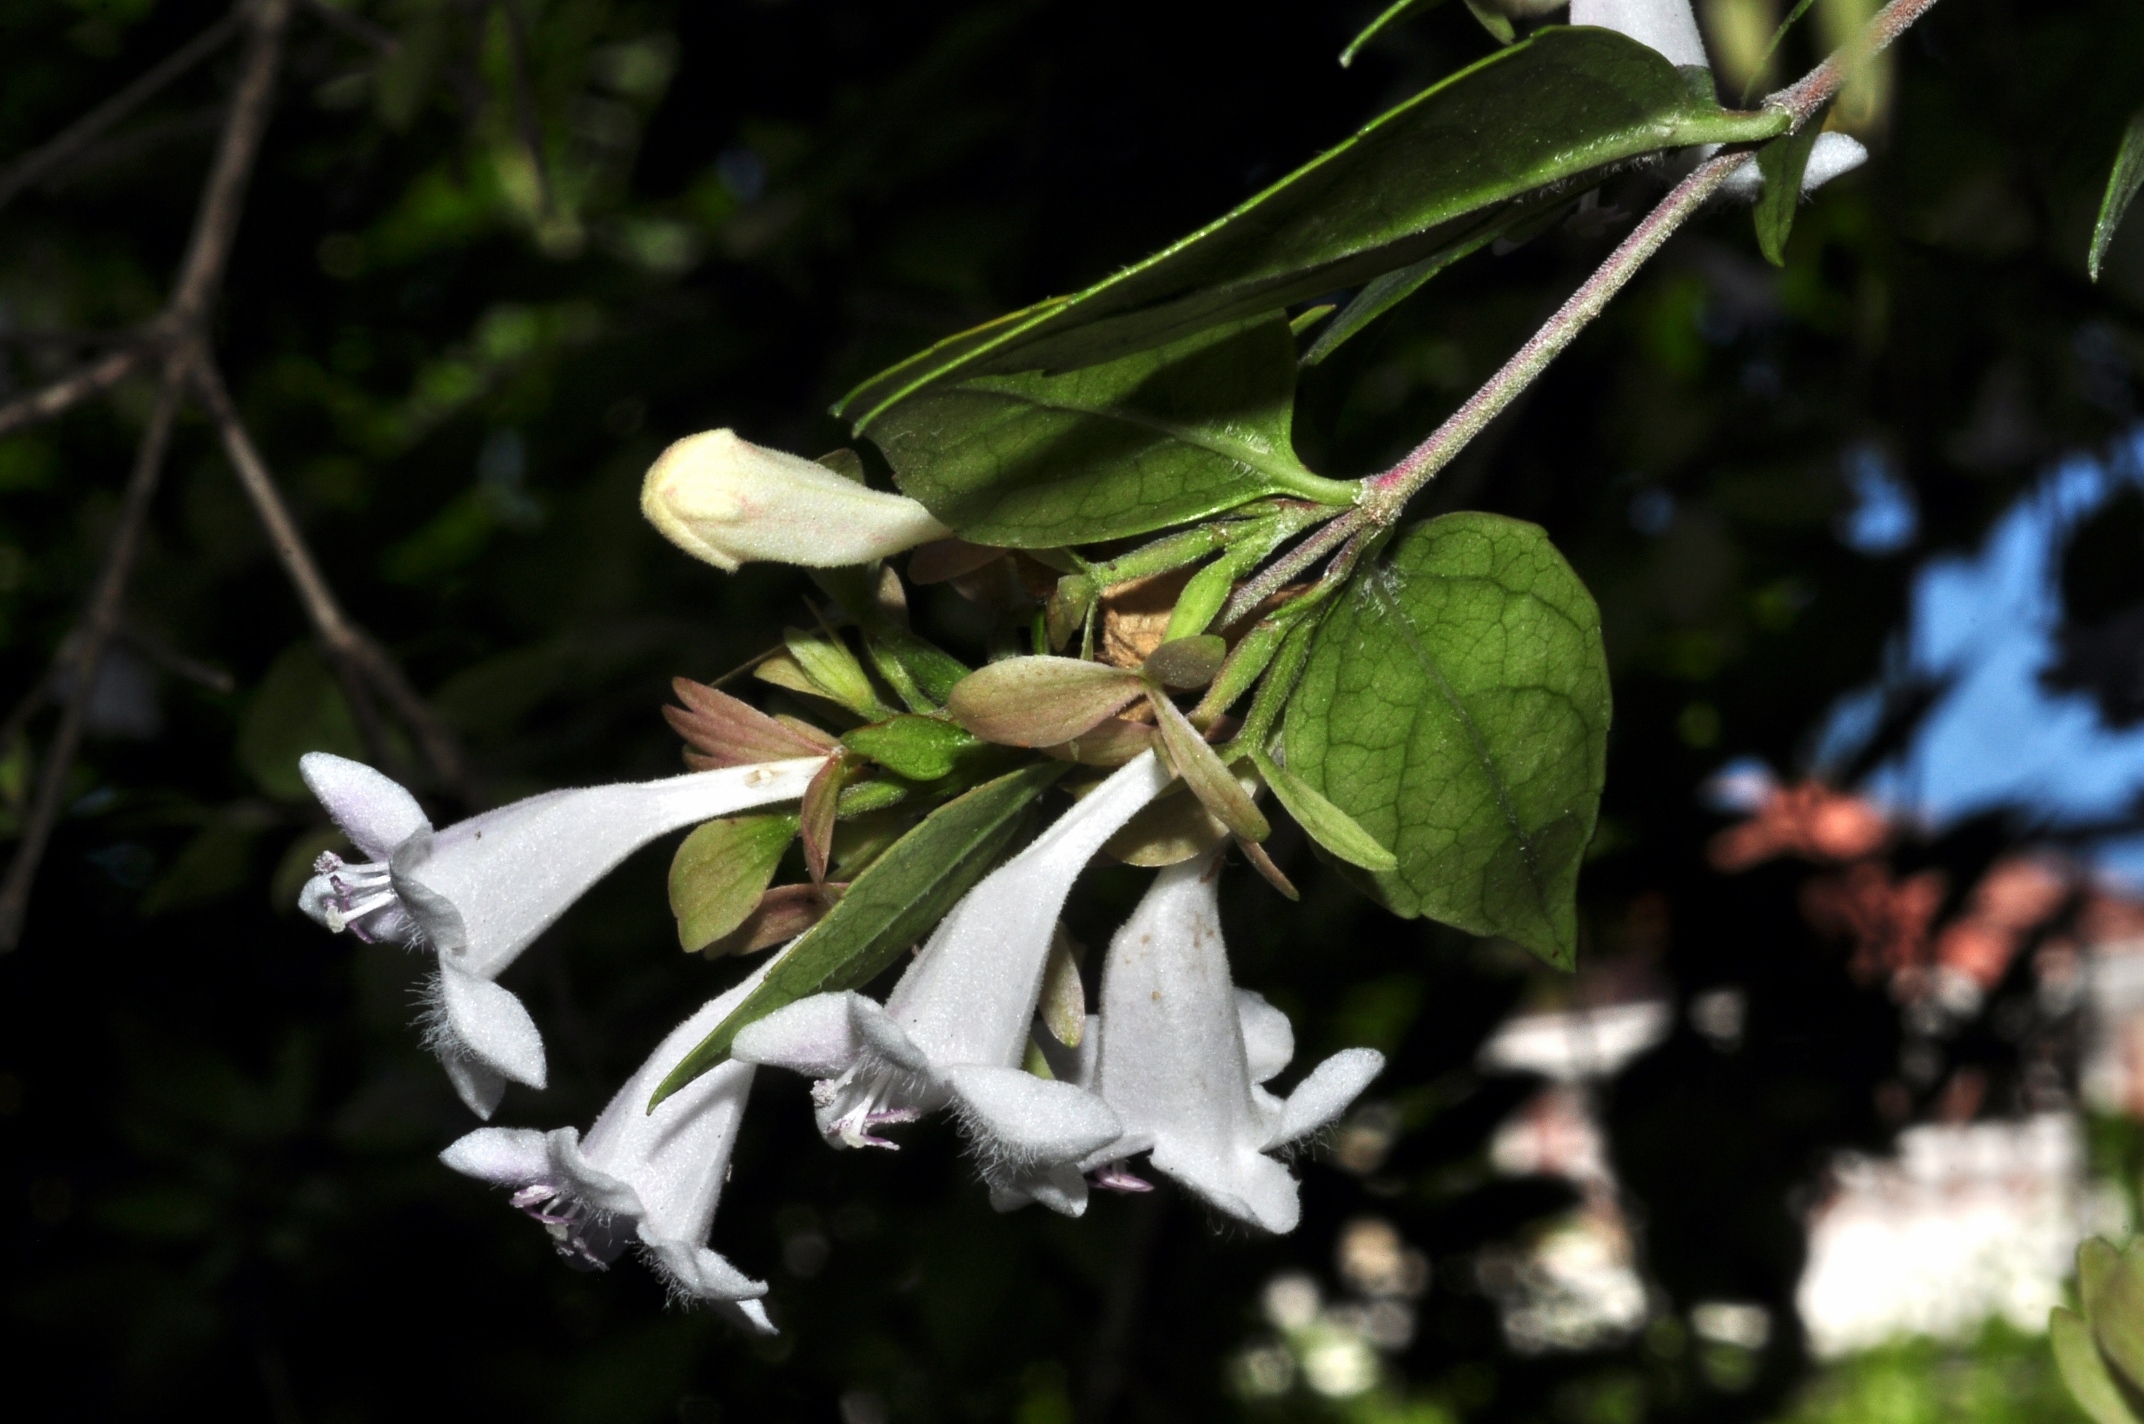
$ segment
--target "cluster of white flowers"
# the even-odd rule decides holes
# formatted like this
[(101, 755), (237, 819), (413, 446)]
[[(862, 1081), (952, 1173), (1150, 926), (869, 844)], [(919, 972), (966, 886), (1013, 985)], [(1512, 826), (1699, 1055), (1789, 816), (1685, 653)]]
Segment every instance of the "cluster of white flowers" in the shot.
[[(1289, 1232), (1299, 1219), (1296, 1179), (1273, 1156), (1332, 1122), (1383, 1067), (1378, 1052), (1352, 1048), (1323, 1061), (1284, 1099), (1264, 1089), (1293, 1057), (1293, 1031), (1281, 1011), (1231, 982), (1216, 899), (1219, 850), (1164, 870), (1111, 944), (1101, 977), (1100, 1006), (1069, 1048), (1036, 1017), (1060, 914), (1076, 879), (1114, 833), (1170, 786), (1172, 773), (1151, 749), (1116, 770), (962, 898), (931, 933), (883, 1004), (855, 992), (815, 994), (751, 1023), (736, 1035), (731, 1058), (649, 1109), (655, 1089), (761, 982), (779, 954), (676, 1027), (586, 1132), (486, 1126), (444, 1151), (447, 1166), (513, 1191), (512, 1203), (541, 1222), (570, 1261), (602, 1267), (634, 1243), (681, 1297), (715, 1303), (754, 1329), (773, 1329), (759, 1298), (767, 1291), (706, 1245), (756, 1069), (775, 1066), (809, 1077), (820, 1128), (833, 1147), (893, 1147), (881, 1130), (943, 1108), (957, 1116), (999, 1211), (1037, 1202), (1072, 1217), (1084, 1212), (1090, 1187), (1148, 1191), (1127, 1164), (1140, 1154), (1217, 1211), (1264, 1231)], [(496, 978), (581, 895), (632, 852), (670, 831), (749, 809), (799, 801), (827, 758), (810, 756), (709, 770), (651, 782), (548, 792), (435, 831), (413, 795), (378, 770), (319, 752), (301, 759), (305, 781), (365, 861), (322, 855), (300, 907), (329, 930), (407, 945), (437, 956), (426, 1036), (467, 1106), (489, 1120), (510, 1081), (541, 1090), (547, 1081), (543, 1040), (524, 1004)], [(719, 432), (673, 448), (649, 475), (650, 517), (683, 548), (726, 567), (749, 557), (811, 563), (821, 524), (838, 524), (845, 556), (879, 557), (936, 535), (938, 527), (896, 495), (858, 504), (856, 486), (797, 478), (796, 462)], [(735, 533), (736, 510), (772, 504), (781, 518)], [(1044, 1051), (1049, 1075), (1029, 1070), (1031, 1043)]]

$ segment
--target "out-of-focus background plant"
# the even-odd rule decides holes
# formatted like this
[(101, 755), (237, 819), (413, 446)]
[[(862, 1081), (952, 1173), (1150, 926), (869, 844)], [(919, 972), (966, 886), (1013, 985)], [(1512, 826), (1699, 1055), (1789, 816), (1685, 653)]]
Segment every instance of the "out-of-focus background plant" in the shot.
[[(573, 1275), (529, 1226), (432, 1158), (467, 1122), (407, 1030), (419, 966), (398, 949), (321, 936), (292, 906), (325, 829), (294, 773), (299, 751), (383, 752), (443, 808), (677, 767), (658, 709), (671, 676), (725, 673), (798, 612), (806, 585), (777, 567), (726, 577), (674, 555), (637, 516), (637, 480), (666, 441), (716, 424), (806, 454), (844, 442), (826, 407), (856, 380), (938, 336), (1109, 272), (1211, 216), (1494, 43), (1460, 5), (1417, 16), (1333, 65), (1374, 9), (864, 0), (322, 0), (293, 7), (262, 144), (200, 345), (229, 387), (232, 422), (183, 406), (98, 678), (80, 700), (67, 669), (156, 396), (154, 359), (61, 417), (0, 433), (0, 658), (13, 716), (0, 755), (0, 827), (20, 845), (71, 700), (83, 726), (18, 948), (0, 961), (0, 1311), (27, 1409), (57, 1416), (353, 1419), (456, 1411), (537, 1419), (1144, 1420), (2074, 1420), (2043, 1335), (2081, 1236), (2130, 1228), (2144, 1159), (2144, 428), (2144, 223), (2121, 231), (2094, 286), (2084, 258), (2108, 165), (2144, 94), (2144, 15), (2121, 0), (1946, 0), (1834, 110), (1874, 156), (1805, 209), (1775, 269), (1734, 210), (1697, 221), (1424, 502), (1542, 522), (1602, 602), (1618, 703), (1604, 816), (1583, 881), (1580, 974), (1367, 907), (1301, 842), (1272, 844), (1303, 903), (1234, 876), (1225, 908), (1241, 977), (1290, 1011), (1309, 1055), (1367, 1042), (1393, 1065), (1306, 1171), (1304, 1226), (1281, 1241), (1220, 1233), (1178, 1195), (1100, 1202), (1083, 1222), (988, 1213), (942, 1128), (890, 1160), (828, 1155), (796, 1111), (755, 1115), (724, 1209), (724, 1251), (779, 1287), (772, 1341), (671, 1309), (641, 1274)], [(0, 4), (1, 152), (0, 313), (0, 403), (105, 361), (167, 310), (250, 49), (217, 0), (10, 0)], [(1648, 198), (1637, 174), (1561, 228), (1453, 271), (1304, 377), (1308, 463), (1334, 475), (1378, 469), (1418, 441), (1591, 269)], [(521, 983), (552, 1035), (544, 1122), (584, 1120), (718, 969), (678, 953), (656, 851), (633, 860), (532, 953)], [(344, 610), (385, 653), (359, 667), (307, 617), (230, 461), (242, 423)], [(1717, 0), (1700, 6), (1727, 95), (1758, 74), (1780, 6)], [(1771, 61), (1770, 81), (1799, 72), (1867, 9), (1823, 0)], [(196, 62), (84, 142), (42, 146), (182, 50)], [(1071, 928), (1101, 944), (1142, 886), (1104, 871)], [(943, 588), (916, 616), (978, 658), (969, 606)]]

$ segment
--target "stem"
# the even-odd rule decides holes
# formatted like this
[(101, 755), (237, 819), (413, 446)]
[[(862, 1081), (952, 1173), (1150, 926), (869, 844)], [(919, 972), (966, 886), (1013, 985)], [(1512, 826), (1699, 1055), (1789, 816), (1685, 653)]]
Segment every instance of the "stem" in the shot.
[(120, 621), (126, 587), (140, 546), (142, 533), (159, 480), (179, 401), (181, 378), (178, 369), (167, 368), (157, 403), (142, 437), (114, 531), (79, 629), (79, 641), (69, 665), (64, 707), (20, 840), (0, 888), (0, 954), (13, 950), (19, 944), (33, 882), (62, 808), (104, 652)]
[(164, 60), (53, 138), (0, 172), (0, 207), (4, 207), (24, 190), (71, 160), (108, 130), (233, 37), (239, 26), (239, 13), (236, 7), (230, 14), (212, 24)]
[(185, 329), (204, 320), (225, 270), (250, 179), (270, 115), (292, 0), (259, 0), (252, 13), (251, 36), (186, 253), (165, 320)]
[[(1721, 153), (1699, 165), (1630, 233), (1601, 266), (1493, 376), (1418, 447), (1387, 472), (1366, 481), (1357, 513), (1341, 523), (1391, 525), (1409, 500), (1544, 371), (1675, 232), (1716, 193), (1732, 173), (1755, 158), (1753, 149)], [(1886, 47), (1934, 4), (1936, 0), (1891, 0), (1855, 41), (1833, 54), (1795, 84), (1766, 98), (1764, 106), (1787, 111), (1796, 130), (1838, 92), (1852, 66)]]
[(145, 337), (60, 380), (0, 407), (0, 435), (54, 418), (86, 400), (113, 387), (133, 373), (153, 351), (154, 342)]

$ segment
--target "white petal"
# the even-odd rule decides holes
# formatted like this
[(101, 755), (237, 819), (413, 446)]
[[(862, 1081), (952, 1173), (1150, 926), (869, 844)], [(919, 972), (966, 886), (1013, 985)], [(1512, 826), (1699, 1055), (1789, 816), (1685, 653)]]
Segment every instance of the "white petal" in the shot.
[(391, 778), (364, 764), (328, 753), (312, 752), (300, 757), (301, 777), (325, 809), (368, 861), (385, 861), (411, 834), (430, 829), (430, 823), (414, 797)]
[(695, 1243), (657, 1236), (643, 1222), (639, 1235), (666, 1279), (681, 1292), (700, 1301), (734, 1301), (755, 1299), (766, 1294), (768, 1285), (745, 1275), (719, 1254)]
[(757, 1334), (772, 1336), (779, 1333), (769, 1317), (761, 1300), (756, 1299), (715, 1302), (717, 1310), (726, 1315), (736, 1324)]
[(461, 1100), (479, 1119), (488, 1121), (502, 1100), (506, 1085), (504, 1076), (480, 1062), (452, 1053), (441, 1055), (442, 1066)]
[(1817, 137), (1805, 167), (1802, 183), (1802, 193), (1806, 195), (1834, 179), (1861, 166), (1867, 160), (1868, 154), (1864, 146), (1852, 136), (1828, 130)]
[(1292, 1059), (1294, 1051), (1293, 1030), (1287, 1016), (1254, 991), (1237, 988), (1236, 993), (1239, 1025), (1242, 1033), (1251, 1083), (1264, 1084), (1282, 1071)]
[(935, 1064), (966, 1063), (1014, 1067), (1022, 1061), (1056, 922), (1074, 880), (1112, 834), (1169, 785), (1169, 774), (1150, 750), (1121, 768), (1058, 819), (1024, 851), (993, 872), (955, 906), (889, 996), (886, 1010)]
[(500, 1186), (519, 1187), (546, 1180), (551, 1166), (545, 1133), (535, 1129), (487, 1127), (466, 1134), (440, 1153), (440, 1162), (457, 1172)]
[(1165, 1141), (1156, 1147), (1150, 1159), (1155, 1169), (1165, 1173), (1217, 1209), (1237, 1219), (1278, 1235), (1293, 1231), (1300, 1218), (1298, 1187), (1293, 1175), (1278, 1162), (1255, 1151), (1234, 1150), (1221, 1154), (1182, 1150), (1181, 1146)]
[(1122, 1129), (1116, 1115), (1099, 1097), (1071, 1085), (1038, 1078), (1019, 1069), (964, 1064), (942, 1070), (964, 1123), (978, 1138), (988, 1174), (997, 1158), (1008, 1168), (1071, 1163), (1121, 1137)]
[(1572, 0), (1569, 17), (1571, 25), (1590, 25), (1613, 29), (1655, 49), (1677, 66), (1710, 66), (1689, 0)]
[(785, 1069), (815, 1078), (833, 1078), (855, 1064), (864, 1046), (852, 1019), (849, 1002), (855, 995), (847, 993), (822, 993), (798, 1000), (746, 1026), (735, 1035), (731, 1052), (737, 1060)]
[[(395, 883), (408, 908), (444, 952), (453, 953), (467, 973), (494, 976), (595, 883), (640, 846), (679, 827), (758, 806), (799, 798), (824, 758), (799, 759), (721, 769), (650, 782), (553, 791), (451, 825), (395, 858)], [(436, 908), (424, 889), (453, 910), (458, 924), (435, 930)]]
[(1038, 1203), (1059, 1214), (1074, 1218), (1082, 1216), (1087, 1208), (1089, 1197), (1088, 1184), (1077, 1166), (1065, 1165), (1024, 1173), (990, 1185), (989, 1199), (993, 1209), (1001, 1213), (1013, 1211), (1032, 1203)]
[(1384, 1068), (1383, 1055), (1372, 1048), (1350, 1048), (1335, 1054), (1320, 1063), (1287, 1098), (1280, 1122), (1268, 1146), (1280, 1146), (1318, 1130), (1337, 1118)]
[(446, 1023), (461, 1046), (480, 1063), (506, 1078), (540, 1090), (546, 1086), (546, 1064), (541, 1036), (525, 1007), (515, 995), (488, 979), (467, 974), (450, 965), (442, 965), (439, 982)]

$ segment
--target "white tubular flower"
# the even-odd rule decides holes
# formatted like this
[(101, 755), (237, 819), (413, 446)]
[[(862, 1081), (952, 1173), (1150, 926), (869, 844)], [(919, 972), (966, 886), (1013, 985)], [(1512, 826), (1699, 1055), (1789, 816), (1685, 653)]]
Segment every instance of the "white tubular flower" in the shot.
[[(1827, 130), (1817, 136), (1806, 161), (1801, 182), (1800, 196), (1806, 197), (1828, 182), (1860, 167), (1869, 157), (1866, 148), (1850, 135)], [(1753, 202), (1761, 193), (1763, 180), (1757, 163), (1749, 161), (1729, 175), (1722, 187), (1722, 194)]]
[(679, 1298), (714, 1303), (745, 1325), (769, 1335), (775, 1330), (758, 1299), (767, 1291), (706, 1245), (756, 1068), (748, 1063), (729, 1061), (705, 1073), (649, 1111), (647, 1105), (657, 1084), (764, 978), (764, 967), (675, 1028), (605, 1108), (584, 1138), (574, 1129), (479, 1128), (443, 1151), (441, 1161), (458, 1172), (513, 1190), (512, 1202), (544, 1225), (561, 1255), (578, 1269), (603, 1269), (634, 1242)]
[(1597, 26), (1617, 31), (1660, 52), (1678, 67), (1710, 67), (1690, 0), (1571, 0), (1569, 21), (1574, 25)]
[(1210, 855), (1164, 870), (1111, 944), (1104, 969), (1099, 1020), (1088, 1031), (1099, 1040), (1090, 1068), (1092, 1084), (1125, 1124), (1126, 1136), (1081, 1165), (1101, 1169), (1101, 1184), (1139, 1189), (1122, 1164), (1133, 1153), (1150, 1150), (1152, 1164), (1220, 1211), (1276, 1234), (1293, 1230), (1300, 1214), (1296, 1179), (1267, 1153), (1301, 1139), (1333, 1121), (1384, 1066), (1381, 1053), (1363, 1048), (1343, 1050), (1318, 1065), (1284, 1101), (1257, 1086), (1279, 1073), (1293, 1055), (1293, 1036), (1285, 1016), (1257, 995), (1232, 987), (1215, 891), (1219, 857)]
[(1150, 750), (1119, 769), (1020, 853), (982, 881), (945, 918), (882, 1006), (856, 993), (813, 995), (772, 1014), (738, 1033), (732, 1052), (737, 1058), (791, 1069), (817, 1078), (813, 1095), (822, 1132), (839, 1147), (890, 1146), (874, 1129), (949, 1106), (973, 1141), (994, 1201), (1002, 1210), (1034, 1200), (1075, 1217), (1086, 1207), (1086, 1183), (1070, 1164), (1119, 1138), (1121, 1125), (1099, 1098), (1075, 1085), (1037, 1077), (1021, 1068), (1038, 1002), (1055, 924), (1073, 881), (1111, 835), (1169, 785), (1170, 775)]
[(301, 758), (301, 772), (310, 789), (365, 858), (357, 865), (324, 853), (299, 898), (300, 909), (331, 931), (429, 948), (439, 957), (427, 1038), (466, 1104), (482, 1118), (490, 1118), (509, 1079), (541, 1090), (545, 1082), (544, 1045), (533, 1021), (517, 996), (493, 982), (544, 929), (630, 853), (667, 831), (764, 804), (799, 798), (824, 759), (813, 757), (695, 773), (658, 781), (546, 792), (435, 831), (411, 793), (370, 766), (317, 751)]
[(874, 491), (813, 461), (745, 441), (727, 428), (693, 435), (668, 447), (646, 474), (642, 495), (643, 514), (668, 540), (695, 557), (732, 573), (744, 562), (767, 561), (822, 568), (866, 563), (951, 534), (918, 502), (904, 496)]

